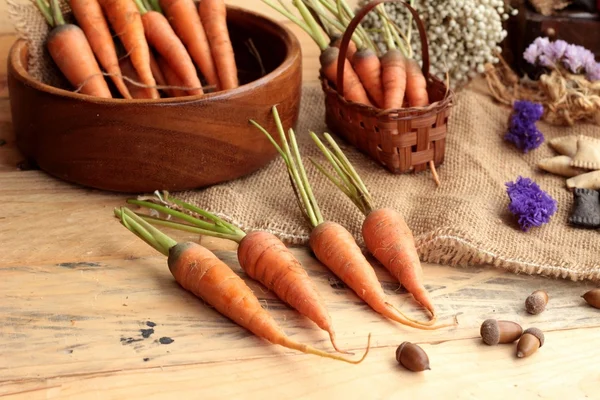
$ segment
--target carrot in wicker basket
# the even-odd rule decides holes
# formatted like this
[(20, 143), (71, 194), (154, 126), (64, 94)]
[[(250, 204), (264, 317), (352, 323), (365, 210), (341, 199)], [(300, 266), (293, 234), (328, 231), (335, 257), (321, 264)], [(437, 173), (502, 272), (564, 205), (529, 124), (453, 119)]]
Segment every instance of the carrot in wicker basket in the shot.
[(367, 347), (363, 356), (357, 360), (352, 360), (322, 351), (307, 345), (299, 343), (286, 336), (282, 329), (262, 306), (258, 299), (244, 281), (226, 264), (206, 248), (194, 242), (177, 242), (138, 216), (127, 208), (115, 209), (115, 214), (124, 226), (162, 254), (168, 257), (168, 267), (176, 281), (185, 289), (203, 300), (222, 314), (259, 337), (272, 343), (303, 352), (353, 364), (361, 363), (369, 352), (371, 335), (369, 334)]
[(243, 270), (252, 278), (260, 282), (280, 299), (314, 322), (322, 329), (328, 333), (333, 346), (338, 352), (347, 353), (337, 346), (336, 337), (329, 314), (314, 284), (300, 263), (280, 239), (270, 233), (262, 231), (255, 231), (247, 234), (236, 226), (227, 222), (213, 214), (181, 200), (174, 198), (166, 192), (161, 196), (157, 193), (155, 198), (148, 200), (128, 200), (128, 203), (155, 210), (182, 221), (178, 222), (146, 216), (142, 216), (147, 222), (185, 231), (232, 240), (239, 244), (237, 251), (239, 263)]
[(281, 148), (266, 130), (254, 121), (250, 122), (265, 134), (280, 154), (286, 165), (292, 185), (303, 215), (309, 223), (311, 230), (309, 241), (310, 247), (317, 258), (355, 292), (357, 296), (367, 303), (374, 310), (384, 316), (405, 325), (425, 330), (432, 330), (455, 325), (455, 324), (432, 325), (435, 321), (422, 322), (409, 318), (392, 305), (385, 294), (372, 266), (365, 257), (350, 232), (341, 225), (332, 221), (325, 221), (322, 215), (308, 179), (300, 156), (293, 129), (289, 129), (289, 145), (280, 120), (275, 105), (272, 110), (281, 140)]
[(424, 285), (422, 268), (415, 244), (413, 235), (401, 214), (392, 208), (374, 208), (372, 197), (358, 174), (340, 148), (330, 135), (325, 132), (324, 137), (333, 150), (329, 149), (312, 131), (311, 136), (337, 175), (337, 179), (311, 158), (312, 163), (355, 204), (365, 216), (362, 227), (362, 236), (369, 251), (400, 283), (421, 304), (431, 313), (432, 320), (436, 320), (436, 312), (430, 296)]
[[(301, 16), (300, 18), (294, 16), (288, 8), (282, 8), (277, 6), (269, 0), (261, 0), (266, 4), (285, 16), (309, 34), (318, 46), (321, 52), (319, 59), (323, 76), (334, 84), (338, 81), (337, 76), (337, 72), (339, 53), (339, 48), (334, 46), (331, 40), (327, 40), (316, 19), (311, 11), (304, 2), (304, 0), (292, 0), (293, 5), (297, 8)], [(373, 106), (364, 87), (349, 60), (345, 57), (344, 78), (344, 93), (341, 94), (346, 100), (366, 105)], [(325, 22), (337, 26), (334, 21), (329, 19)], [(312, 8), (313, 12), (319, 8)], [(317, 4), (313, 2), (308, 4)], [(320, 16), (324, 16), (321, 12)]]

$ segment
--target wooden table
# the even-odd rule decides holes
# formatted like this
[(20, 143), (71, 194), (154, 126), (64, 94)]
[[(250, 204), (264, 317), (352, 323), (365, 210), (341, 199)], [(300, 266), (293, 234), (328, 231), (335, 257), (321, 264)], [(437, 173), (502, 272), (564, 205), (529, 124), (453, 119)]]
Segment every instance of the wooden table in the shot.
[[(87, 398), (100, 399), (211, 398), (314, 398), (375, 399), (420, 396), (451, 398), (487, 398), (526, 397), (582, 399), (600, 397), (600, 311), (587, 306), (580, 297), (592, 284), (514, 275), (491, 266), (463, 269), (424, 264), (428, 287), (445, 320), (459, 313), (459, 327), (425, 332), (392, 323), (378, 316), (347, 290), (330, 285), (329, 275), (304, 247), (293, 249), (315, 280), (332, 315), (340, 345), (361, 355), (369, 332), (373, 333), (372, 351), (360, 366), (293, 352), (261, 341), (232, 323), (177, 286), (166, 267), (164, 258), (122, 227), (112, 215), (113, 207), (123, 205), (126, 197), (70, 185), (38, 171), (22, 171), (17, 166), (22, 159), (14, 145), (4, 59), (15, 37), (5, 21), (0, 38), (0, 96), (0, 232), (0, 397), (19, 399)], [(516, 359), (514, 344), (490, 347), (481, 343), (479, 327), (486, 318), (508, 319), (521, 323), (524, 328), (539, 327), (546, 333), (546, 344), (530, 358)], [(299, 340), (327, 350), (331, 349), (326, 335), (242, 274), (287, 333)], [(430, 357), (432, 370), (424, 373), (410, 373), (395, 362), (395, 348), (405, 340), (420, 344)], [(376, 263), (374, 267), (395, 304), (415, 318), (423, 318), (422, 311)], [(170, 231), (178, 239), (199, 240), (240, 273), (232, 243)], [(316, 77), (317, 49), (304, 33), (292, 27), (303, 43), (305, 80), (309, 83)], [(524, 310), (524, 300), (534, 289), (547, 289), (551, 299), (546, 312), (530, 317)], [(280, 18), (256, 0), (233, 1)]]

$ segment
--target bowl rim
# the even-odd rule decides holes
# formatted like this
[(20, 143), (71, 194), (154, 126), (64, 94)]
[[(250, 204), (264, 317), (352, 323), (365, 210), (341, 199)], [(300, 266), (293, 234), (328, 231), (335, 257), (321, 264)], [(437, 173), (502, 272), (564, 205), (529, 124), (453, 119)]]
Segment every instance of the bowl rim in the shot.
[(55, 87), (42, 82), (32, 77), (21, 61), (21, 51), (29, 46), (27, 40), (23, 38), (17, 39), (11, 47), (8, 58), (9, 66), (9, 75), (11, 68), (17, 79), (39, 91), (45, 92), (59, 97), (105, 105), (120, 105), (125, 104), (148, 105), (161, 105), (193, 102), (226, 99), (234, 95), (244, 94), (253, 90), (258, 86), (271, 80), (293, 66), (301, 56), (301, 48), (299, 40), (288, 27), (268, 16), (237, 6), (227, 5), (227, 10), (237, 12), (243, 15), (249, 16), (255, 20), (262, 20), (281, 32), (281, 37), (286, 46), (287, 54), (283, 61), (274, 69), (260, 78), (234, 88), (211, 93), (170, 98), (148, 99), (103, 98), (74, 92), (69, 90)]

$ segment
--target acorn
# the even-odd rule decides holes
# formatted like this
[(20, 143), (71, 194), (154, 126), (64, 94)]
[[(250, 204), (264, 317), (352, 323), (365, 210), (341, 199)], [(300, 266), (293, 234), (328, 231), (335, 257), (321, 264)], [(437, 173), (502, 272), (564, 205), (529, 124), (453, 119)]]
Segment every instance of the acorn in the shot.
[(487, 319), (481, 324), (480, 333), (484, 343), (491, 346), (493, 345), (511, 343), (520, 338), (523, 332), (522, 327), (517, 323), (511, 321), (507, 321), (491, 319)]
[(404, 342), (396, 349), (396, 361), (409, 370), (416, 372), (420, 372), (426, 370), (430, 370), (429, 360), (427, 355), (423, 349), (417, 345), (409, 342)]
[(517, 357), (522, 358), (530, 356), (543, 346), (544, 342), (544, 334), (540, 329), (536, 328), (529, 328), (524, 331), (518, 343), (517, 348)]
[(600, 288), (596, 288), (598, 289), (593, 289), (585, 293), (582, 297), (588, 304), (595, 308), (596, 308), (600, 309)]
[(536, 290), (532, 294), (528, 296), (525, 302), (525, 307), (528, 313), (533, 315), (539, 314), (544, 311), (546, 306), (548, 302), (548, 295), (545, 291), (541, 290)]

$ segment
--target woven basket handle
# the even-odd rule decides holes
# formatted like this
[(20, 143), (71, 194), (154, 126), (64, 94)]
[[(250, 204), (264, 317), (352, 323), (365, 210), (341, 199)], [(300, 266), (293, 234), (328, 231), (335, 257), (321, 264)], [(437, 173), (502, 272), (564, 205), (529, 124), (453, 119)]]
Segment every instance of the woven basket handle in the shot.
[(425, 78), (429, 81), (429, 53), (425, 27), (416, 10), (404, 1), (396, 0), (374, 0), (366, 5), (354, 16), (344, 33), (339, 49), (337, 75), (337, 90), (343, 97), (344, 74), (345, 60), (348, 47), (351, 37), (361, 20), (374, 8), (378, 5), (385, 2), (396, 2), (404, 5), (411, 13), (418, 26), (422, 48), (422, 71)]

